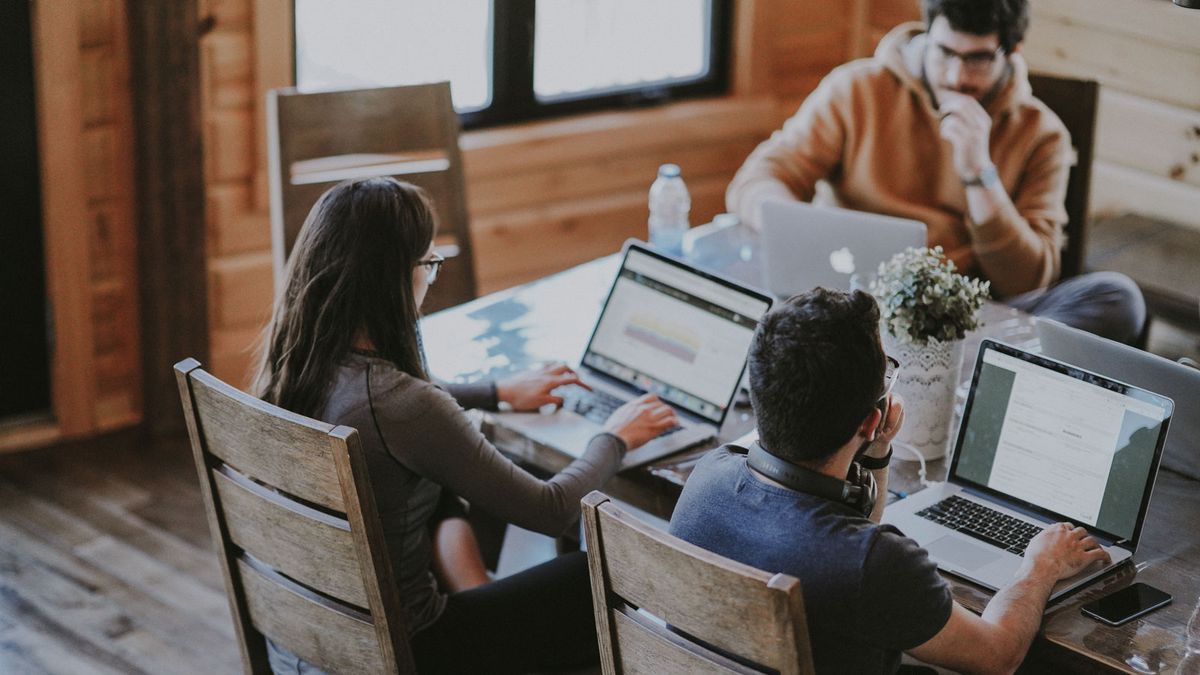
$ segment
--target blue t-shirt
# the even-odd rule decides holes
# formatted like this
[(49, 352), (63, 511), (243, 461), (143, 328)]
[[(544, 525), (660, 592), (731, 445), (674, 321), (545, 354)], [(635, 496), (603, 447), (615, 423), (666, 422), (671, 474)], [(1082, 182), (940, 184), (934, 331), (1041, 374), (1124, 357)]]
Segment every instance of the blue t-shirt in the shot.
[(689, 477), (670, 522), (670, 533), (703, 548), (770, 573), (782, 572), (800, 579), (815, 668), (818, 673), (891, 673), (898, 669), (901, 651), (921, 645), (939, 632), (949, 619), (952, 607), (950, 590), (923, 549), (891, 525), (876, 525), (848, 506), (763, 482), (750, 473), (745, 456), (722, 447), (706, 455)]

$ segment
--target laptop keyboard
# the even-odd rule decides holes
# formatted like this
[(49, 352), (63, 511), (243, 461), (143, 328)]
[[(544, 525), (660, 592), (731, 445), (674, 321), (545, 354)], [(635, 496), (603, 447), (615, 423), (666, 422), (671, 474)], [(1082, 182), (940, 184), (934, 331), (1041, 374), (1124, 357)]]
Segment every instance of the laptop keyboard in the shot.
[[(563, 397), (563, 409), (572, 411), (599, 424), (603, 424), (615, 410), (625, 403), (625, 401), (604, 391), (597, 390), (589, 391), (579, 386), (569, 386), (555, 390), (554, 393)], [(682, 430), (681, 426), (676, 425), (660, 433), (656, 438), (660, 438)]]
[(1021, 556), (1032, 538), (1042, 531), (1042, 527), (1000, 512), (978, 503), (958, 496), (951, 496), (916, 513), (921, 517)]

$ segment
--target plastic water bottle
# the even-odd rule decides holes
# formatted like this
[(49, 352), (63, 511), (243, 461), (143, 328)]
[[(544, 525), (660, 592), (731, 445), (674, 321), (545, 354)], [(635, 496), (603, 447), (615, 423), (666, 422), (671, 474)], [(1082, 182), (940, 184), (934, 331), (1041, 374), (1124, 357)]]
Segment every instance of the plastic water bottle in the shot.
[(657, 177), (649, 190), (649, 242), (662, 252), (682, 258), (682, 237), (689, 228), (690, 195), (680, 173), (680, 168), (674, 164), (662, 164), (659, 169)]

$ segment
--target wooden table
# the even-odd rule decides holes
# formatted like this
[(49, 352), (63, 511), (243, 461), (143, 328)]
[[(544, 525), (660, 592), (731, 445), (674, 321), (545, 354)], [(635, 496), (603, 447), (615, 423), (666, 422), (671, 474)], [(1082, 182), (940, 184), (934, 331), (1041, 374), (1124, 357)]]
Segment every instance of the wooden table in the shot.
[[(1083, 672), (1102, 670), (1139, 673), (1200, 672), (1200, 652), (1192, 654), (1186, 669), (1178, 668), (1187, 653), (1185, 635), (1200, 587), (1200, 482), (1166, 470), (1159, 475), (1134, 566), (1061, 601), (1048, 611), (1041, 636), (1027, 660), (1037, 672), (1046, 667)], [(498, 292), (428, 317), (423, 322), (424, 342), (433, 374), (441, 379), (463, 382), (502, 375), (553, 361), (578, 362), (619, 261), (612, 255), (510, 290)], [(710, 446), (691, 450), (646, 468), (619, 475), (604, 487), (607, 493), (651, 513), (667, 519), (692, 466)], [(1079, 605), (1130, 583), (1136, 578), (1173, 594), (1174, 604), (1115, 629), (1081, 616)], [(990, 336), (1030, 350), (1038, 349), (1032, 318), (1004, 305), (989, 302), (984, 311), (984, 326), (969, 336), (964, 357), (962, 394), (969, 378), (979, 340)], [(569, 457), (485, 421), (484, 426), (496, 445), (516, 458), (553, 472), (571, 462)], [(975, 585), (948, 576), (957, 600), (979, 612), (991, 595)], [(920, 490), (915, 463), (898, 461), (892, 464), (891, 489), (901, 492)], [(734, 408), (719, 438), (723, 441), (737, 437), (754, 425), (749, 407)], [(928, 480), (944, 480), (948, 466), (945, 459), (928, 463)], [(732, 269), (736, 277), (750, 274), (745, 266)]]

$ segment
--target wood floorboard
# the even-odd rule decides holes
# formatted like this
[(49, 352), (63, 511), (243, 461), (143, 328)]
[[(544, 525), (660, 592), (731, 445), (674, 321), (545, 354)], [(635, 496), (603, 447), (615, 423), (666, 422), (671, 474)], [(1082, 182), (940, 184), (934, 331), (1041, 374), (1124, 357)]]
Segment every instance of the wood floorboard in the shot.
[(0, 673), (40, 675), (66, 673), (239, 673), (240, 661), (217, 559), (214, 553), (187, 444), (147, 445), (131, 432), (0, 458)]

